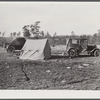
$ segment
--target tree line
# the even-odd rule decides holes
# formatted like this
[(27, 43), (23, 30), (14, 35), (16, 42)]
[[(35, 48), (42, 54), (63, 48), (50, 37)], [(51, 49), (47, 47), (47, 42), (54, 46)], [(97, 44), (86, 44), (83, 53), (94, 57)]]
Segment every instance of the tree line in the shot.
[(89, 43), (92, 44), (100, 44), (100, 28), (97, 32), (97, 33), (92, 34), (94, 35), (85, 35), (87, 34), (79, 35), (75, 35), (75, 32), (73, 31), (72, 30), (71, 35), (64, 34), (66, 35), (62, 36), (57, 35), (56, 31), (53, 35), (52, 37), (49, 33), (48, 31), (45, 35), (43, 31), (40, 31), (40, 25), (39, 27), (40, 21), (38, 21), (36, 22), (35, 23), (30, 25), (26, 25), (22, 28), (23, 30), (23, 36), (26, 37), (31, 37), (32, 36), (36, 38), (40, 38), (40, 37), (44, 38), (44, 37), (48, 38), (52, 38), (52, 41), (56, 42), (55, 41), (57, 40), (62, 43), (64, 43), (66, 41), (66, 37), (70, 37), (73, 36), (74, 37), (87, 38)]
[[(61, 44), (65, 42), (67, 37), (72, 37), (70, 36), (74, 37), (87, 38), (89, 43), (92, 44), (100, 44), (100, 29), (96, 31), (98, 32), (96, 33), (95, 33), (92, 35), (85, 35), (87, 34), (81, 35), (75, 35), (75, 32), (73, 31), (72, 30), (71, 35), (68, 35), (66, 34), (62, 36), (57, 35), (56, 31), (53, 35), (54, 36), (52, 36), (48, 33), (50, 32), (44, 33), (44, 31), (40, 31), (40, 27), (41, 28), (39, 24), (40, 24), (40, 21), (36, 21), (34, 24), (28, 25), (24, 25), (24, 27), (22, 27), (22, 29), (23, 33), (22, 33), (25, 38), (33, 37), (36, 38), (46, 38), (51, 39), (52, 38), (52, 41), (55, 42), (56, 42), (56, 40), (60, 42), (61, 42)], [(10, 37), (20, 37), (21, 36), (21, 32), (20, 31), (18, 32), (14, 32), (10, 33)], [(4, 37), (6, 32), (1, 33), (0, 31), (0, 36), (3, 37)]]

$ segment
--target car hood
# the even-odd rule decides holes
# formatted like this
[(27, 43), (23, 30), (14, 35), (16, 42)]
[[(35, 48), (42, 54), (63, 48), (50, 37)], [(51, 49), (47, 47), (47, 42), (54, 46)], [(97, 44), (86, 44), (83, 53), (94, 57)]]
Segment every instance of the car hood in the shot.
[(89, 47), (98, 47), (94, 44), (88, 44)]

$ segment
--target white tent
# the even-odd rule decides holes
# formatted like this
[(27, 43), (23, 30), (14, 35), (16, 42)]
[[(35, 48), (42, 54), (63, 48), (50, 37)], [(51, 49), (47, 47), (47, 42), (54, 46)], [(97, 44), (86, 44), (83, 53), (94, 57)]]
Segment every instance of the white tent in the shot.
[(51, 49), (49, 43), (47, 39), (36, 39), (38, 40), (27, 39), (22, 49), (22, 54), (20, 55), (20, 59), (24, 59), (35, 60), (40, 60), (47, 59), (51, 57)]

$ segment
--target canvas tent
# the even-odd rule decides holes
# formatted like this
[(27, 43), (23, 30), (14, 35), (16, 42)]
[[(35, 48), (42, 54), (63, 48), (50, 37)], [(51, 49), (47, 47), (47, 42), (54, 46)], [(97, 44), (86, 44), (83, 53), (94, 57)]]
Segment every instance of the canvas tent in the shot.
[(40, 60), (47, 59), (51, 57), (51, 49), (49, 43), (47, 39), (36, 39), (38, 40), (27, 39), (22, 49), (22, 54), (20, 55), (20, 59), (24, 59), (35, 60)]

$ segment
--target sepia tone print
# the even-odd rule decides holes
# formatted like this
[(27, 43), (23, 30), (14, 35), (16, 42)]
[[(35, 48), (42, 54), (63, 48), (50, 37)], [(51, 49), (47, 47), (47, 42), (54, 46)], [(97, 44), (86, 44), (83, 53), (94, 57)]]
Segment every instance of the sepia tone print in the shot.
[(94, 2), (0, 2), (0, 89), (3, 90), (100, 90), (100, 3)]

